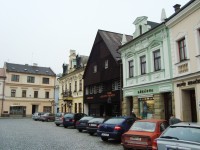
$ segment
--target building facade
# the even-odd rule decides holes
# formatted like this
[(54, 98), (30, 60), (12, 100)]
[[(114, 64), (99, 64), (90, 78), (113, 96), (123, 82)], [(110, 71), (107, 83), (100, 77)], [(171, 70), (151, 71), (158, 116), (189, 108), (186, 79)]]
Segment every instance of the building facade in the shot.
[(123, 115), (130, 115), (132, 110), (138, 116), (143, 119), (148, 118), (156, 118), (169, 119), (170, 114), (174, 111), (173, 100), (174, 102), (173, 95), (172, 72), (171, 67), (171, 55), (169, 45), (169, 38), (168, 31), (164, 23), (159, 24), (154, 22), (148, 21), (148, 19), (145, 15), (137, 18), (134, 22), (136, 31), (135, 29), (133, 40), (121, 46), (119, 50), (121, 54), (122, 61), (123, 67), (123, 101), (122, 105)]
[(175, 115), (179, 118), (184, 121), (200, 122), (200, 63), (200, 6), (200, 1), (196, 0), (190, 0), (187, 4), (180, 8), (179, 9), (180, 5), (176, 5), (173, 7), (178, 8), (176, 12), (168, 19), (166, 24), (169, 29), (171, 49), (172, 55), (171, 54), (172, 60), (173, 78), (174, 86), (175, 108)]
[(3, 102), (3, 106), (2, 111), (3, 109), (3, 115), (12, 116), (17, 116), (15, 115), (24, 116), (30, 116), (35, 112), (53, 112), (54, 106), (54, 89), (56, 76), (54, 72), (50, 68), (37, 66), (36, 64), (32, 66), (30, 65), (25, 65), (9, 63), (5, 63), (4, 65), (4, 69), (6, 77), (5, 84), (5, 98)]
[(5, 72), (3, 68), (0, 68), (0, 112), (1, 110), (0, 116), (2, 116), (3, 112), (3, 104), (5, 97), (4, 92), (5, 94), (4, 90), (5, 84), (6, 75), (5, 77)]
[(87, 62), (88, 58), (88, 56), (86, 56), (80, 55), (82, 56), (76, 55), (76, 50), (70, 50), (69, 60), (69, 64), (63, 64), (63, 76), (58, 79), (59, 83), (59, 110), (60, 112), (71, 113), (83, 113), (84, 109), (83, 104), (83, 76)]
[[(87, 66), (83, 77), (84, 81), (84, 113), (95, 116), (112, 116), (121, 115), (121, 86), (122, 84), (120, 78), (122, 74), (121, 66), (120, 55), (117, 51), (118, 48), (121, 44), (123, 35), (118, 33), (111, 32), (102, 30), (98, 30), (89, 58)], [(128, 40), (132, 39), (132, 36), (124, 36)]]

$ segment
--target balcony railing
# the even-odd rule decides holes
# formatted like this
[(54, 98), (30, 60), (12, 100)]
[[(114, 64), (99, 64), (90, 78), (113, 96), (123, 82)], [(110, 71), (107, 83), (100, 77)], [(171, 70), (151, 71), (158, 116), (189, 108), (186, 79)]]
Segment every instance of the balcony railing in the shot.
[(70, 91), (66, 91), (62, 93), (63, 97), (72, 97), (72, 92)]

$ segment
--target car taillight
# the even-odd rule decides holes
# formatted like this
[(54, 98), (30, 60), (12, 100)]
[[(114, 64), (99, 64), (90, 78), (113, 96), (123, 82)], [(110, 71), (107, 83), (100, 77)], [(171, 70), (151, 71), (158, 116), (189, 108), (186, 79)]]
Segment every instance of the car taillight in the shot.
[(116, 131), (123, 129), (119, 126), (115, 126), (114, 130), (118, 130)]
[(152, 150), (158, 150), (157, 144), (157, 140), (155, 139), (153, 142), (152, 146)]

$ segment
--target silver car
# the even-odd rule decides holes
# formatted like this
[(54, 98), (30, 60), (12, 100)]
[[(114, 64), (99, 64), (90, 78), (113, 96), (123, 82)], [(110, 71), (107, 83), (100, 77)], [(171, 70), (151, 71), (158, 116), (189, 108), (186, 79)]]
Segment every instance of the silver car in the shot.
[(36, 121), (40, 119), (38, 118), (42, 117), (40, 116), (44, 114), (43, 112), (36, 112), (32, 115), (32, 119)]
[(153, 144), (153, 149), (156, 150), (200, 150), (200, 123), (196, 123), (180, 122), (182, 123), (175, 124), (168, 127), (160, 136), (160, 137), (155, 140)]

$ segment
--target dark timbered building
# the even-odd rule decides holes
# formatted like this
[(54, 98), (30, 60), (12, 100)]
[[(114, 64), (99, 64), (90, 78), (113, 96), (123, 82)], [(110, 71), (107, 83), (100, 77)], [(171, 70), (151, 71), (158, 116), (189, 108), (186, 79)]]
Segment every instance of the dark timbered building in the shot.
[(112, 116), (121, 115), (121, 104), (122, 94), (121, 90), (122, 84), (120, 77), (123, 73), (120, 73), (122, 68), (120, 66), (121, 62), (120, 59), (120, 55), (117, 51), (122, 41), (122, 37), (129, 41), (132, 39), (132, 36), (124, 35), (117, 33), (102, 30), (98, 30), (91, 52), (89, 58), (83, 77), (84, 81), (84, 112), (89, 115), (100, 116)]

